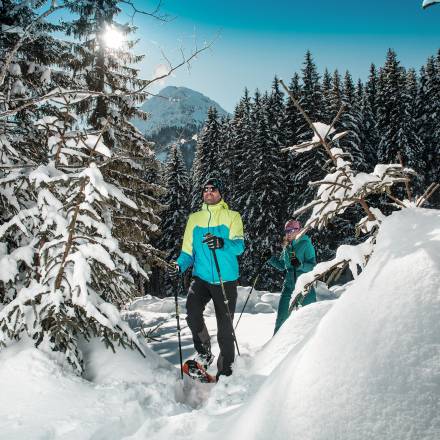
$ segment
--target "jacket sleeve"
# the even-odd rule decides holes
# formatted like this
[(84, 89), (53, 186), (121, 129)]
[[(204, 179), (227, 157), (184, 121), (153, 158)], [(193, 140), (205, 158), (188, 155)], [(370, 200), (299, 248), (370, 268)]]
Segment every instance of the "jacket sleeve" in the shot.
[(237, 256), (241, 255), (244, 251), (244, 236), (243, 225), (242, 220), (240, 214), (236, 212), (232, 220), (229, 231), (229, 238), (224, 238), (224, 250), (233, 254)]
[(316, 263), (316, 257), (315, 250), (312, 243), (309, 241), (307, 244), (304, 254), (304, 260), (301, 265), (301, 270), (304, 272), (308, 272), (312, 270), (315, 267)]
[(268, 263), (276, 269), (280, 271), (285, 271), (290, 265), (290, 260), (288, 261), (286, 260), (286, 256), (288, 256), (288, 251), (284, 248), (281, 252), (279, 257), (277, 256), (273, 256), (269, 259)]
[(185, 229), (182, 247), (181, 253), (177, 259), (177, 263), (179, 266), (181, 272), (186, 271), (189, 267), (193, 265), (194, 261), (193, 254), (193, 231), (194, 227), (191, 220), (192, 220), (190, 215)]

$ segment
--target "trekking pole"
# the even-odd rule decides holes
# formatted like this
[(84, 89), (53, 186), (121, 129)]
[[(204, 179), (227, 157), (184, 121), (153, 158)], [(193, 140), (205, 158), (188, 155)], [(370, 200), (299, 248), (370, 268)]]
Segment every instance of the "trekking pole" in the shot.
[(234, 341), (236, 346), (238, 355), (240, 356), (240, 353), (234, 327), (233, 325), (233, 321), (229, 308), (228, 304), (229, 302), (227, 298), (224, 286), (222, 279), (219, 265), (215, 249), (211, 249), (213, 254), (215, 264), (219, 279), (226, 309), (228, 315), (230, 320)]
[(178, 295), (179, 285), (181, 288), (181, 275), (179, 275), (177, 279), (177, 282), (175, 286), (175, 295), (174, 293), (175, 302), (176, 318), (177, 324), (178, 344), (179, 348), (180, 366), (181, 378), (183, 381), (183, 360), (182, 353), (181, 336), (180, 317), (178, 301)]
[(251, 288), (249, 293), (247, 297), (242, 310), (235, 326), (235, 331), (237, 328), (243, 313), (245, 309), (249, 299), (258, 281), (262, 269), (266, 263), (266, 260), (259, 268), (257, 272), (257, 274), (254, 279), (254, 281)]

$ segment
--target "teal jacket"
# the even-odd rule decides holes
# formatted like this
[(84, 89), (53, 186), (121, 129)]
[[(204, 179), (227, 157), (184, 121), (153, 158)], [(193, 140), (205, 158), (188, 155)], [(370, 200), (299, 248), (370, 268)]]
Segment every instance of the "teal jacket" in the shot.
[(224, 241), (224, 247), (216, 250), (222, 281), (236, 281), (239, 277), (239, 267), (237, 257), (242, 254), (244, 250), (243, 225), (241, 217), (238, 212), (230, 210), (225, 202), (222, 200), (215, 205), (209, 205), (203, 204), (201, 210), (190, 215), (185, 229), (182, 250), (177, 260), (181, 273), (193, 265), (193, 275), (213, 284), (218, 284), (219, 280), (212, 253), (207, 244), (203, 242), (205, 234), (209, 232), (214, 235), (222, 237)]
[[(286, 271), (286, 277), (284, 283), (283, 292), (288, 290), (292, 291), (296, 283), (297, 278), (304, 273), (311, 271), (316, 264), (316, 256), (315, 251), (310, 238), (306, 235), (304, 235), (297, 240), (294, 240), (283, 249), (279, 257), (273, 256), (269, 259), (269, 264), (281, 271)], [(291, 263), (291, 259), (293, 251), (301, 264), (295, 270)], [(295, 272), (296, 273), (296, 280), (295, 278)]]

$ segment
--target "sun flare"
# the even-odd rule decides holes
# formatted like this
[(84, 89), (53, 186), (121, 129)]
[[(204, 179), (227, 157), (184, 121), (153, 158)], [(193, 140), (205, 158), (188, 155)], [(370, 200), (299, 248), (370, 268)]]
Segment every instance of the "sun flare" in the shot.
[(112, 26), (107, 26), (106, 29), (103, 34), (103, 41), (106, 47), (110, 49), (120, 49), (122, 46), (124, 42), (123, 38), (123, 34), (118, 30)]

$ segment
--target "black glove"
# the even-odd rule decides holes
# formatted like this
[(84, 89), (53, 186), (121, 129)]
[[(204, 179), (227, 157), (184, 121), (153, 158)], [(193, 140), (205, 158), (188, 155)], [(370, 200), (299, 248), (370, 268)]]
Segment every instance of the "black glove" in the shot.
[(202, 243), (206, 243), (211, 250), (214, 249), (219, 249), (223, 248), (224, 244), (224, 239), (220, 237), (210, 234), (212, 233), (207, 233), (206, 235), (205, 233), (205, 238)]
[(167, 272), (170, 278), (172, 279), (176, 279), (179, 277), (180, 273), (180, 268), (177, 263), (178, 262), (172, 261), (174, 262), (170, 262), (167, 267)]
[(290, 261), (291, 261), (291, 265), (294, 267), (298, 267), (302, 264), (301, 263), (297, 257), (293, 254)]

